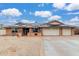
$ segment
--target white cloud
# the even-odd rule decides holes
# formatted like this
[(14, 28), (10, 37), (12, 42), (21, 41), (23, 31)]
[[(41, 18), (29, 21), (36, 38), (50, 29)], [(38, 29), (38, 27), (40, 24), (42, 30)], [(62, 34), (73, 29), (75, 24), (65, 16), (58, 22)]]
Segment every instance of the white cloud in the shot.
[(3, 19), (2, 23), (5, 25), (12, 25), (18, 22), (17, 19), (6, 19), (8, 20), (4, 19)]
[(54, 15), (50, 17), (49, 16), (48, 20), (58, 20), (62, 17), (58, 15)]
[(1, 13), (0, 14), (6, 16), (14, 16), (12, 17), (16, 16), (19, 16), (23, 14), (17, 9), (15, 8), (11, 8), (7, 9), (1, 10)]
[(79, 26), (79, 17), (77, 16), (67, 21), (65, 21), (65, 24), (77, 26)]
[(79, 12), (73, 12), (75, 13), (71, 12), (66, 14), (72, 15), (70, 14), (79, 14)]
[(15, 19), (11, 19), (13, 20), (8, 20), (8, 22), (13, 23), (17, 23), (17, 20)]
[(53, 14), (49, 11), (36, 11), (35, 14), (35, 16), (47, 17), (49, 17)]
[(79, 4), (75, 3), (77, 4), (74, 3), (72, 3), (65, 7), (66, 10), (71, 11), (75, 10), (79, 10)]
[(77, 10), (79, 10), (79, 4), (77, 3), (72, 3), (68, 5), (65, 4), (67, 3), (54, 3), (53, 6), (54, 7), (58, 9), (62, 9), (70, 11)]
[(79, 17), (77, 16), (69, 20), (74, 22), (76, 21), (79, 21)]
[(26, 23), (35, 23), (35, 21), (30, 20), (26, 20), (25, 19), (21, 20), (21, 22)]
[(64, 3), (53, 3), (53, 7), (60, 9), (65, 9), (63, 8), (67, 5)]

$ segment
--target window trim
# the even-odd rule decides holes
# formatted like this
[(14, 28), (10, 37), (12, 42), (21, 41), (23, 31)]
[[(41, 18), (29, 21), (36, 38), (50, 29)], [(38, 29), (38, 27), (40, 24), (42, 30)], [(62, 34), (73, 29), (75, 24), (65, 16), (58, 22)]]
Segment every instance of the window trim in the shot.
[(15, 33), (19, 32), (18, 31), (18, 28), (12, 28), (12, 32)]

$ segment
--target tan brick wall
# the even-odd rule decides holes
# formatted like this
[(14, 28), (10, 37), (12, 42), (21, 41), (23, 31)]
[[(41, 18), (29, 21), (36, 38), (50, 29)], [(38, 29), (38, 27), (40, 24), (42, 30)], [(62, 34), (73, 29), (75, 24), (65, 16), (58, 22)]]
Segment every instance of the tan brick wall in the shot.
[(12, 29), (10, 28), (5, 28), (6, 32), (6, 35), (12, 35)]

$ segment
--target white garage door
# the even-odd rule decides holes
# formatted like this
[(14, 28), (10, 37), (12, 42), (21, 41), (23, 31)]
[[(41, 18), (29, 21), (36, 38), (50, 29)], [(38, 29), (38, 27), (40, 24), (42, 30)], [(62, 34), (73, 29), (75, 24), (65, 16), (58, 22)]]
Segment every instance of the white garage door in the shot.
[(7, 32), (3, 29), (0, 29), (0, 35), (5, 35), (6, 33)]
[(53, 28), (55, 29), (51, 28), (53, 29), (43, 29), (43, 35), (59, 35), (59, 28)]
[(64, 28), (62, 31), (62, 35), (71, 35), (71, 28)]

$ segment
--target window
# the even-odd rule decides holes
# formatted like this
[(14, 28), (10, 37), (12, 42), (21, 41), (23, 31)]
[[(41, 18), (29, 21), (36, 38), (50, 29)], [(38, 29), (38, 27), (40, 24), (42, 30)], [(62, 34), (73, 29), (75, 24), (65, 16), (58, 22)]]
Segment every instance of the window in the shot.
[(13, 28), (12, 31), (13, 32), (18, 32), (17, 28)]
[(39, 32), (39, 29), (37, 28), (33, 28), (32, 31), (35, 32)]

